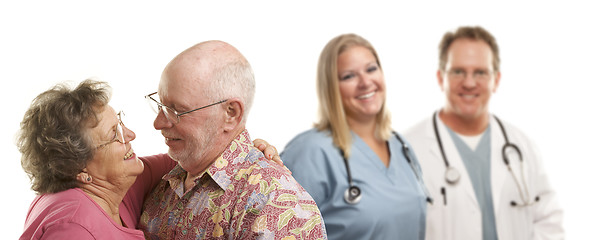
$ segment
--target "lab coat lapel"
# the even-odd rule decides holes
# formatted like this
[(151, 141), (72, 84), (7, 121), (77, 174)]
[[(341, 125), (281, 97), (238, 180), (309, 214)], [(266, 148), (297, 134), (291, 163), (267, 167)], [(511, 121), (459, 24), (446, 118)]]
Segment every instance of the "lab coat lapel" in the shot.
[(503, 161), (502, 151), (505, 141), (500, 127), (493, 117), (490, 118), (491, 134), (491, 175), (492, 195), (495, 215), (496, 213), (496, 219), (497, 219), (503, 192), (502, 192), (506, 177), (506, 174), (509, 174), (506, 166)]
[[(469, 201), (473, 203), (473, 206), (479, 209), (479, 205), (477, 201), (473, 187), (465, 165), (464, 164), (458, 151), (446, 127), (442, 121), (438, 117), (438, 130), (440, 135), (444, 150), (450, 165), (456, 169), (461, 174), (461, 178), (455, 187), (464, 189), (465, 195)], [(439, 147), (435, 144), (436, 145), (435, 150), (438, 156), (442, 157)]]

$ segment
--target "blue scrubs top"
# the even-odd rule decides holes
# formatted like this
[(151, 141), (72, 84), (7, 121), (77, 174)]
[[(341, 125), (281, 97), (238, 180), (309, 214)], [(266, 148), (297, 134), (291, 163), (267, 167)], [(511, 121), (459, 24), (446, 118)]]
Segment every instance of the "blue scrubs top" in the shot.
[[(389, 139), (390, 161), (388, 168), (360, 137), (352, 132), (353, 142), (349, 162), (354, 185), (359, 187), (362, 192), (362, 197), (360, 202), (354, 205), (346, 203), (344, 199), (344, 192), (349, 188), (345, 164), (338, 148), (334, 146), (329, 132), (312, 129), (300, 134), (290, 141), (281, 154), (284, 163), (292, 172), (293, 177), (306, 189), (316, 202), (322, 214), (329, 239), (424, 239), (425, 233), (426, 199), (421, 183), (417, 180), (414, 172), (402, 152), (402, 145), (394, 136)], [(411, 150), (412, 159), (416, 172), (420, 169), (417, 160)]]

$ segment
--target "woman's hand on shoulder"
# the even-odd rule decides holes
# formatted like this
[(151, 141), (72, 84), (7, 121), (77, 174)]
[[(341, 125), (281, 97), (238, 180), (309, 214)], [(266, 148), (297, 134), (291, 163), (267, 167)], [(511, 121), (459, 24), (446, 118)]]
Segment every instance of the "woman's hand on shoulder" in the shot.
[(255, 139), (253, 142), (255, 147), (256, 147), (261, 151), (264, 153), (265, 158), (266, 158), (273, 161), (277, 164), (283, 167), (290, 173), (292, 172), (287, 168), (284, 165), (277, 150), (274, 146), (270, 144), (266, 141), (262, 139)]

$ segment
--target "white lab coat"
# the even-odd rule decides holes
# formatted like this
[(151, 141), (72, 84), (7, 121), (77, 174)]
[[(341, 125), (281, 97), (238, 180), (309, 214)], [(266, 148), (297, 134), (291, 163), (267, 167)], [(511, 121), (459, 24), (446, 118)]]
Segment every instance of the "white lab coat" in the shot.
[[(531, 199), (538, 195), (540, 199), (537, 203), (527, 207), (511, 207), (511, 201), (522, 203), (518, 189), (511, 174), (504, 163), (502, 156), (502, 148), (505, 142), (503, 135), (498, 124), (492, 116), (490, 121), (491, 131), (491, 181), (493, 201), (498, 238), (502, 240), (517, 239), (522, 240), (535, 239), (564, 239), (562, 224), (562, 210), (549, 183), (540, 158), (536, 149), (529, 139), (515, 127), (503, 122), (506, 131), (510, 142), (516, 144), (520, 149), (523, 155), (525, 176)], [(446, 168), (433, 129), (431, 117), (407, 130), (404, 135), (411, 145), (420, 162), (425, 183), (434, 201), (427, 209), (426, 239), (455, 240), (473, 240), (482, 238), (481, 212), (466, 168), (444, 124), (438, 118), (438, 127), (445, 153), (452, 167), (456, 168), (462, 174), (458, 184), (450, 185), (445, 180), (445, 174)], [(517, 177), (521, 182), (520, 163), (517, 158), (512, 158), (510, 164)], [(443, 186), (446, 191), (446, 206), (440, 190)]]

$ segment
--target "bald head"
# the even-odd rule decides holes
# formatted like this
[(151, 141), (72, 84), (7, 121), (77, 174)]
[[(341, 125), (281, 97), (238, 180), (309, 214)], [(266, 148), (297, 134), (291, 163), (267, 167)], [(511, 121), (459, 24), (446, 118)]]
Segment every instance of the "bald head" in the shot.
[(244, 57), (236, 48), (225, 42), (216, 40), (201, 42), (185, 50), (178, 55), (166, 66), (165, 71), (169, 70), (173, 67), (177, 67), (182, 66), (201, 71), (204, 75), (209, 73), (228, 64), (236, 62), (244, 64), (248, 64), (246, 59)]
[[(245, 57), (233, 46), (225, 42), (216, 40), (199, 43), (185, 50), (175, 57), (166, 67), (163, 72), (159, 88), (159, 92), (164, 95), (173, 93), (177, 94), (184, 93), (195, 98), (203, 98), (213, 102), (231, 98), (238, 98), (246, 105), (246, 116), (251, 106), (255, 90), (255, 83), (252, 69)], [(192, 99), (188, 99), (188, 104), (192, 105)]]

